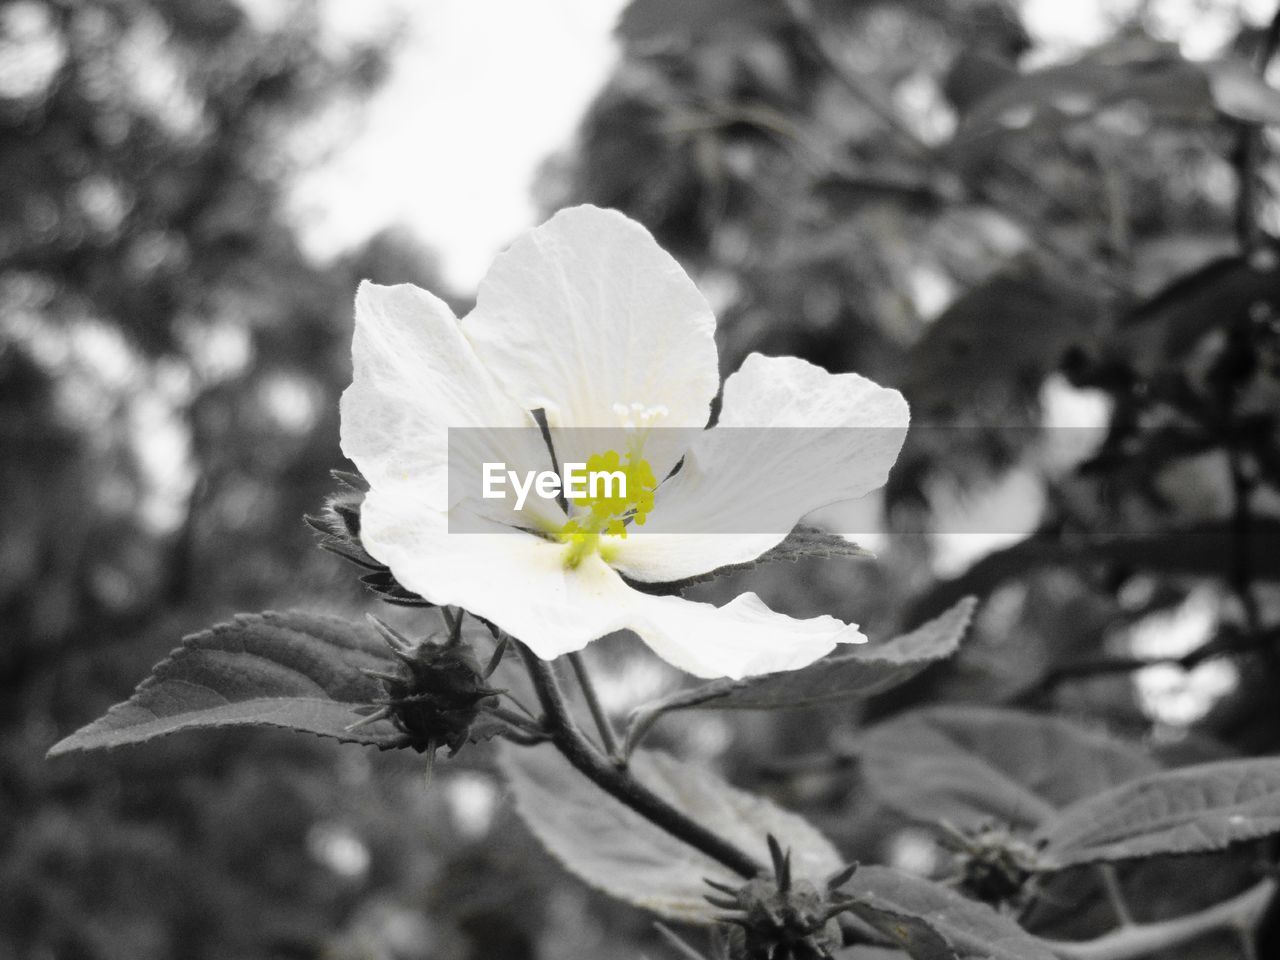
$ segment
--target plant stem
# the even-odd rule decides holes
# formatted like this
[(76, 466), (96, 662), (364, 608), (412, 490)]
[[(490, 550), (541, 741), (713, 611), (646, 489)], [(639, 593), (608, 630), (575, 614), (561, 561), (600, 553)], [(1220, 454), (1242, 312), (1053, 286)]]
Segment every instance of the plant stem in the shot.
[(572, 765), (600, 788), (663, 830), (746, 879), (753, 879), (764, 868), (754, 858), (690, 818), (602, 756), (583, 735), (570, 714), (552, 666), (538, 657), (523, 644), (516, 640), (516, 646), (525, 662), (542, 706), (550, 739)]
[(1119, 924), (1123, 927), (1133, 926), (1135, 923), (1122, 890), (1115, 867), (1111, 864), (1100, 864), (1099, 869), (1102, 882), (1106, 896)]
[(601, 704), (586, 665), (584, 658), (580, 652), (571, 652), (568, 657), (583, 695), (600, 736), (604, 752), (615, 764), (619, 755), (619, 742), (611, 722)]
[(1276, 880), (1268, 879), (1233, 898), (1193, 914), (1165, 921), (1124, 926), (1094, 940), (1078, 942), (1045, 940), (1045, 944), (1063, 960), (1130, 960), (1186, 943), (1212, 931), (1234, 929), (1249, 935), (1254, 930), (1275, 894)]
[(519, 713), (500, 707), (495, 706), (486, 708), (487, 713), (503, 721), (526, 734), (536, 737), (546, 737), (546, 733), (538, 723)]

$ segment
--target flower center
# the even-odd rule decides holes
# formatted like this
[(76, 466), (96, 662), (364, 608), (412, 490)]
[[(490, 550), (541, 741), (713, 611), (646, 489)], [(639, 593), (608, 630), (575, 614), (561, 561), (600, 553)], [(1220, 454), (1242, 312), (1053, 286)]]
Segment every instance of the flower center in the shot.
[(588, 485), (586, 495), (570, 499), (574, 514), (554, 535), (568, 546), (563, 560), (566, 568), (575, 569), (585, 557), (602, 549), (601, 537), (605, 535), (626, 538), (628, 523), (644, 524), (653, 506), (657, 481), (650, 465), (643, 457), (643, 448), (650, 428), (668, 414), (664, 406), (648, 407), (638, 403), (626, 404), (617, 403), (612, 408), (624, 427), (632, 431), (625, 455), (614, 449), (591, 455), (586, 462), (587, 477), (603, 477), (610, 481)]

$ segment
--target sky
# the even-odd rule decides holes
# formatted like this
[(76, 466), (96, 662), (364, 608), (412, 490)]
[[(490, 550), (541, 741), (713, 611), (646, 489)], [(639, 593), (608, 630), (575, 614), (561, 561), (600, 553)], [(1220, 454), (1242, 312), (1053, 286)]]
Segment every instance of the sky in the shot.
[(536, 218), (530, 191), (540, 163), (570, 143), (581, 116), (610, 73), (619, 53), (611, 32), (623, 0), (332, 0), (324, 6), (336, 33), (358, 34), (379, 28), (398, 15), (404, 20), (390, 76), (352, 132), (350, 142), (322, 167), (302, 179), (292, 200), (309, 251), (322, 258), (363, 240), (384, 226), (403, 225), (440, 255), (445, 281), (462, 293), (473, 289), (494, 254)]

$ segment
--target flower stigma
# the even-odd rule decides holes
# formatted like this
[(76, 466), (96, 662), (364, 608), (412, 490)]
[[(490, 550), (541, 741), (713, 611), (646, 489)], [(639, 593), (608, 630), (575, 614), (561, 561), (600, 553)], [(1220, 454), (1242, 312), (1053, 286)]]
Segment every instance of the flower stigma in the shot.
[(591, 553), (599, 551), (606, 558), (607, 546), (600, 541), (603, 535), (626, 538), (628, 523), (643, 525), (653, 507), (657, 481), (650, 464), (643, 456), (643, 448), (650, 429), (669, 412), (665, 406), (648, 407), (639, 403), (626, 404), (616, 403), (611, 407), (625, 429), (632, 430), (626, 454), (611, 450), (591, 455), (586, 462), (587, 475), (622, 473), (624, 483), (588, 489), (586, 495), (570, 499), (576, 513), (556, 533), (556, 538), (568, 546), (564, 559), (566, 569), (574, 569)]

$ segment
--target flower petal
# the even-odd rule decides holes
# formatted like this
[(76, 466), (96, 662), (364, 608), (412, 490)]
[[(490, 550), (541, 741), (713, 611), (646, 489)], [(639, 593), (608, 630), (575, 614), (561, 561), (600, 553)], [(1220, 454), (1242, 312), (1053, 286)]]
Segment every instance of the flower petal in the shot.
[(627, 599), (635, 592), (596, 555), (586, 557), (574, 570), (564, 568), (565, 546), (479, 518), (468, 518), (465, 529), (486, 529), (492, 532), (450, 533), (447, 514), (430, 508), (408, 492), (372, 489), (362, 505), (361, 538), (366, 551), (391, 569), (399, 583), (434, 603), (456, 605), (493, 622), (531, 647), (541, 658), (548, 659), (582, 648), (589, 642), (627, 625)]
[(610, 542), (614, 566), (632, 579), (650, 582), (677, 580), (755, 558), (781, 541), (804, 516), (827, 505), (858, 498), (883, 485), (905, 438), (910, 412), (901, 394), (853, 373), (833, 374), (798, 358), (773, 358), (753, 353), (725, 383), (722, 413), (717, 426), (702, 434), (691, 448), (680, 471), (658, 489), (654, 510), (643, 527), (633, 529), (626, 538)]
[(630, 587), (597, 555), (588, 556), (574, 569), (564, 568), (565, 546), (489, 522), (490, 533), (448, 533), (448, 517), (404, 492), (373, 490), (368, 494), (362, 508), (362, 542), (371, 555), (391, 568), (401, 584), (434, 603), (456, 605), (491, 621), (526, 644), (544, 660), (580, 649), (591, 641), (620, 629), (631, 628), (660, 656), (678, 668), (701, 677), (737, 677), (802, 668), (830, 651), (836, 643), (865, 641), (856, 627), (826, 616), (801, 621), (769, 610), (754, 593), (743, 594), (721, 608), (672, 596), (650, 596)]
[[(542, 225), (519, 238), (495, 260), (479, 289), (476, 309), (463, 320), (462, 329), (489, 370), (528, 410), (543, 409), (551, 427), (614, 428), (620, 424), (619, 406), (665, 407), (662, 427), (704, 427), (719, 384), (714, 317), (709, 305), (677, 262), (660, 248), (647, 229), (616, 211), (582, 206), (563, 210)], [(684, 431), (661, 432), (644, 452), (657, 477), (664, 477), (684, 450), (662, 449), (662, 444), (682, 438)], [(600, 450), (580, 449), (576, 437), (555, 438), (561, 461), (581, 462)]]
[(867, 639), (855, 626), (825, 615), (810, 619), (797, 619), (771, 610), (753, 593), (744, 593), (722, 607), (673, 596), (654, 596), (634, 592), (630, 604), (633, 616), (631, 626), (658, 655), (680, 669), (703, 678), (729, 677), (734, 678), (792, 670), (807, 666), (831, 651), (837, 643), (862, 643)]
[[(545, 450), (536, 444), (536, 426), (530, 415), (494, 381), (462, 334), (458, 321), (444, 301), (413, 285), (382, 286), (365, 281), (360, 285), (355, 302), (356, 327), (353, 342), (353, 380), (341, 399), (341, 447), (376, 491), (407, 486), (435, 510), (446, 510), (469, 491), (466, 484), (457, 483), (452, 498), (449, 493), (450, 452), (454, 453), (453, 469), (463, 471), (469, 463), (478, 477), (478, 464), (486, 460), (545, 469), (550, 465)], [(451, 452), (448, 442), (448, 427), (481, 427), (461, 433)]]

